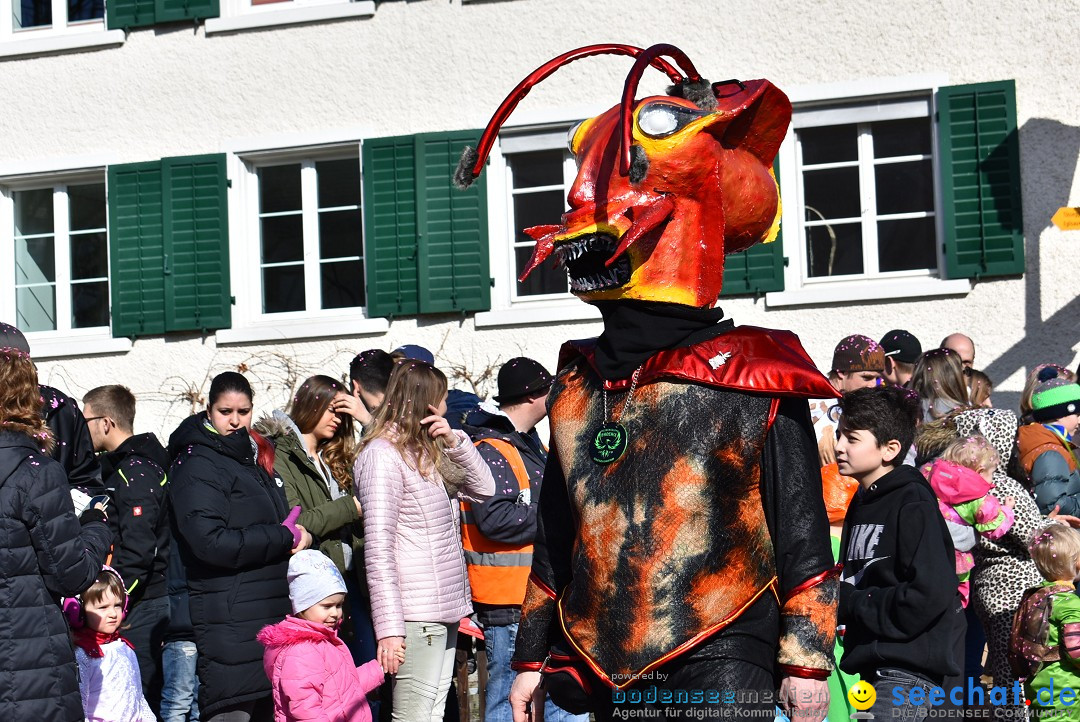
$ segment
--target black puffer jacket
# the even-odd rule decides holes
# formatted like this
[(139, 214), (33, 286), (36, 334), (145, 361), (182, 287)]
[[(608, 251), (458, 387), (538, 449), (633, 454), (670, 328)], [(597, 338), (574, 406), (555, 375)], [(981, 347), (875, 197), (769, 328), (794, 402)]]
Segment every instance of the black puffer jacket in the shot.
[(105, 493), (100, 467), (94, 452), (92, 441), (87, 424), (76, 402), (58, 389), (44, 385), (38, 385), (42, 401), (42, 415), (57, 441), (51, 456), (62, 465), (71, 487), (78, 487), (92, 496)]
[(79, 594), (94, 582), (112, 542), (112, 532), (104, 522), (91, 522), (82, 527), (74, 513), (68, 481), (61, 466), (41, 453), (29, 436), (0, 430), (0, 578), (0, 683), (0, 720), (45, 720), (61, 722), (84, 720), (74, 651), (68, 629), (59, 606), (59, 597)]
[(288, 561), (293, 543), (292, 534), (280, 524), (287, 514), (285, 491), (256, 464), (251, 438), (244, 429), (224, 437), (207, 427), (206, 416), (202, 412), (185, 420), (169, 439), (169, 452), (175, 459), (169, 474), (168, 492), (175, 540), (186, 570), (190, 593), (189, 608), (199, 651), (200, 709), (206, 719), (227, 706), (270, 696), (270, 685), (263, 668), (263, 647), (254, 637), (263, 626), (281, 621), (290, 611), (287, 578)]

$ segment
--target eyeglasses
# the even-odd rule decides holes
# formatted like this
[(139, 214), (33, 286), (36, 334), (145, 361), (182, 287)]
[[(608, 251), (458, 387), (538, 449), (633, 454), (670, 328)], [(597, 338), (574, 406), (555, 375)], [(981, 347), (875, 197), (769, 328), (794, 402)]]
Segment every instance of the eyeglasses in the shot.
[(109, 418), (106, 416), (95, 416), (93, 417), (89, 417), (84, 420), (88, 423), (92, 421), (104, 419), (105, 419)]

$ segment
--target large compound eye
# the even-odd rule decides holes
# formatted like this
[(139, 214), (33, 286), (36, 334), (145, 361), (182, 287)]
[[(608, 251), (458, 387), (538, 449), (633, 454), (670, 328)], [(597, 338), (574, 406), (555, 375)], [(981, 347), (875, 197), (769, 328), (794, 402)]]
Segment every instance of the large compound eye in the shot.
[(576, 123), (570, 128), (567, 134), (567, 147), (571, 154), (574, 154), (574, 141), (577, 133), (585, 121), (584, 120)]
[(653, 138), (661, 138), (669, 136), (680, 130), (696, 119), (706, 116), (708, 113), (665, 102), (655, 102), (645, 106), (638, 112), (637, 124), (642, 133)]

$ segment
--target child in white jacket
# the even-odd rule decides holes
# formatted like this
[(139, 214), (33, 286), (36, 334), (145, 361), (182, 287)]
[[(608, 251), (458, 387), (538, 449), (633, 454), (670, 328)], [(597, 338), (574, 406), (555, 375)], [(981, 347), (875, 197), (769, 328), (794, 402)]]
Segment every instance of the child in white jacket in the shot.
[(156, 719), (143, 695), (141, 677), (137, 659), (129, 642), (121, 637), (118, 631), (126, 613), (127, 595), (121, 576), (110, 567), (105, 567), (92, 586), (80, 595), (82, 604), (73, 604), (70, 599), (64, 608), (74, 629), (73, 635), (76, 646), (76, 659), (80, 673), (80, 689), (83, 706), (88, 722), (152, 722)]

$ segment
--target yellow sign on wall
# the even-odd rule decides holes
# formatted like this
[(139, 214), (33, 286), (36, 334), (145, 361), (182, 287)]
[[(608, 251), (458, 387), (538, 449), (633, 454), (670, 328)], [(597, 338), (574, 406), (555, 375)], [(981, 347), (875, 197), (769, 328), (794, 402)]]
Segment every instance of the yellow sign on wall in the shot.
[(1053, 224), (1062, 230), (1069, 231), (1080, 230), (1080, 207), (1062, 207), (1056, 212), (1052, 218)]

